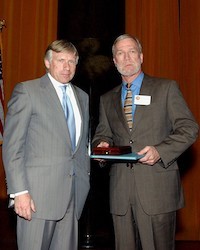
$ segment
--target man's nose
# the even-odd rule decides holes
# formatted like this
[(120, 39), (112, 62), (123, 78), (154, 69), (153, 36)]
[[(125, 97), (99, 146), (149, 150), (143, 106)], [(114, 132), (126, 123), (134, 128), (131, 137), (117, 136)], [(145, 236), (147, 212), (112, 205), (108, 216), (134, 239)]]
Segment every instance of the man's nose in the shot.
[(63, 68), (69, 69), (69, 61), (68, 63), (67, 61), (63, 63)]
[(130, 57), (130, 56), (128, 52), (126, 53), (125, 54), (125, 58), (126, 60), (131, 58)]

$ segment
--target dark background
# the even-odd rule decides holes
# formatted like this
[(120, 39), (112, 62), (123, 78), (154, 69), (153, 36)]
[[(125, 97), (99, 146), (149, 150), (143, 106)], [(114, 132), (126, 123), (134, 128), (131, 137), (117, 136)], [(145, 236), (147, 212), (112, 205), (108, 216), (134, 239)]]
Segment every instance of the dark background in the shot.
[(65, 0), (59, 0), (58, 7), (58, 38), (68, 38), (71, 40), (81, 39), (90, 37), (110, 40), (114, 40), (119, 34), (124, 32), (125, 22), (125, 0), (75, 0), (71, 1)]
[(111, 54), (112, 45), (117, 36), (125, 32), (125, 0), (75, 0), (71, 1), (65, 0), (58, 0), (58, 31), (57, 35), (58, 39), (67, 39), (75, 44), (78, 50), (80, 57), (76, 75), (73, 82), (87, 92), (90, 96), (91, 106), (92, 135), (97, 124), (99, 96), (112, 88), (121, 82), (120, 77), (115, 68), (112, 59), (112, 52)]
[[(125, 32), (125, 0), (75, 0), (71, 1), (65, 0), (59, 0), (58, 11), (58, 39), (68, 39), (77, 47), (80, 57), (76, 75), (72, 82), (87, 92), (90, 96), (91, 138), (98, 123), (98, 116), (99, 96), (121, 83), (121, 79), (114, 66), (112, 59), (112, 45), (116, 37)], [(98, 163), (91, 161), (91, 187), (80, 222), (80, 245), (90, 248), (93, 246), (114, 245), (114, 240), (112, 222), (111, 216), (109, 212), (109, 164), (103, 168), (99, 167)]]

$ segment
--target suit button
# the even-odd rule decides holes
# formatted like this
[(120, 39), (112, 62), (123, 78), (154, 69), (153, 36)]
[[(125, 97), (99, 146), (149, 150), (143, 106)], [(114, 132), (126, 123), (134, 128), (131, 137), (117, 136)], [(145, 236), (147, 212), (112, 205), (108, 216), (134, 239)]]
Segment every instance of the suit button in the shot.
[(130, 144), (134, 144), (132, 143), (135, 141), (131, 140), (129, 142)]
[(127, 167), (131, 169), (135, 168), (134, 167), (133, 163), (127, 163)]

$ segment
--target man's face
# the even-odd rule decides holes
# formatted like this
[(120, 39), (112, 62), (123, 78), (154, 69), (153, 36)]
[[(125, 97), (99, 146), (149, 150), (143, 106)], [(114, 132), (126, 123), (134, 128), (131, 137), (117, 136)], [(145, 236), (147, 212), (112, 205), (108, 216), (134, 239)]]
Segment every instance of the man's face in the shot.
[(67, 83), (71, 81), (74, 76), (76, 68), (76, 58), (75, 54), (70, 52), (65, 52), (67, 51), (57, 53), (53, 51), (52, 52), (52, 58), (50, 61), (45, 59), (45, 65), (52, 77), (61, 83)]
[(122, 76), (130, 77), (136, 74), (140, 73), (141, 69), (141, 65), (143, 61), (143, 54), (141, 53), (140, 52), (136, 42), (132, 39), (131, 38), (127, 38), (125, 39), (120, 41), (119, 40), (115, 46), (115, 54), (113, 58), (113, 60), (117, 69)]

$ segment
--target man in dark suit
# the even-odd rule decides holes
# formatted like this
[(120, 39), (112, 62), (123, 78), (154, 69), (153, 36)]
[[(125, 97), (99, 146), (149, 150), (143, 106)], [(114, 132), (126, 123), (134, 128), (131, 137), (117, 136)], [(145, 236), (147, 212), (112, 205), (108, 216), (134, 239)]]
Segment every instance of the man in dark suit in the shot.
[[(89, 102), (87, 94), (79, 88), (71, 84), (71, 81), (74, 76), (78, 59), (78, 52), (72, 43), (64, 40), (57, 40), (48, 46), (45, 55), (44, 62), (48, 73), (40, 78), (18, 84), (15, 87), (8, 105), (8, 111), (6, 116), (3, 147), (3, 158), (7, 181), (8, 193), (14, 201), (14, 208), (17, 215), (17, 236), (18, 248), (21, 250), (37, 250), (41, 249), (64, 250), (77, 250), (78, 234), (78, 223), (89, 189), (89, 180), (90, 168), (88, 152), (88, 140)], [(68, 123), (68, 117), (71, 117), (71, 124)], [(65, 100), (69, 101), (67, 106)], [(73, 129), (73, 136), (70, 130)]]
[[(93, 141), (93, 146), (104, 147), (115, 146), (124, 146), (131, 145), (132, 151), (144, 156), (136, 162), (124, 163), (116, 163), (111, 166), (110, 175), (110, 209), (113, 219), (115, 235), (115, 244), (116, 250), (128, 250), (138, 249), (136, 242), (138, 239), (138, 233), (143, 250), (170, 250), (174, 249), (176, 217), (176, 210), (183, 208), (184, 202), (179, 172), (177, 164), (177, 158), (196, 140), (198, 131), (198, 126), (185, 101), (175, 81), (151, 77), (143, 73), (141, 67), (143, 60), (142, 48), (140, 42), (135, 38), (126, 34), (118, 37), (115, 41), (112, 48), (114, 63), (122, 77), (122, 85), (118, 86), (101, 97), (100, 102), (100, 114), (99, 121)], [(126, 106), (126, 97), (128, 90), (131, 94), (132, 103), (131, 106), (131, 112), (127, 113)]]

